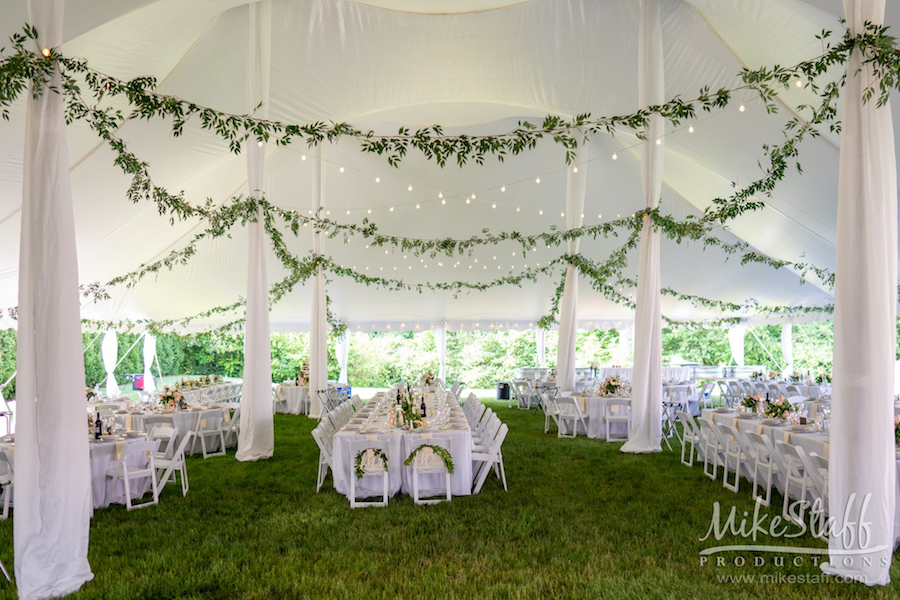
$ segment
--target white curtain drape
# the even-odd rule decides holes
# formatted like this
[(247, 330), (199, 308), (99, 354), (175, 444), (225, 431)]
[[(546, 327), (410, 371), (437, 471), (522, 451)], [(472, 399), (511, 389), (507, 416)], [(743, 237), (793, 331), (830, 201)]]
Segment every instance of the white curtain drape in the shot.
[(447, 334), (446, 323), (442, 322), (440, 326), (434, 331), (436, 349), (439, 361), (439, 369), (438, 378), (446, 383), (446, 342)]
[[(18, 300), (16, 464), (14, 531), (13, 535), (16, 587), (21, 600), (70, 595), (93, 577), (87, 557), (92, 499), (89, 451), (85, 425), (84, 380), (74, 219), (62, 95), (47, 90), (36, 100), (29, 91), (26, 95), (26, 118)], [(29, 20), (41, 36), (33, 50), (62, 46), (64, 4), (63, 0), (28, 0)], [(51, 85), (61, 88), (58, 70), (54, 70)]]
[[(312, 293), (310, 339), (310, 367), (309, 390), (311, 401), (310, 418), (321, 418), (323, 407), (317, 396), (317, 391), (327, 389), (327, 312), (324, 274), (322, 268), (318, 267), (311, 286)], [(312, 207), (314, 214), (324, 203), (323, 195), (325, 171), (324, 150), (321, 144), (313, 151), (319, 165), (313, 169), (314, 173), (312, 180)], [(313, 252), (318, 256), (322, 255), (324, 247), (324, 235), (313, 228)]]
[[(628, 440), (622, 447), (622, 452), (641, 453), (661, 451), (662, 382), (661, 371), (662, 366), (661, 327), (660, 233), (653, 229), (650, 217), (644, 218), (639, 257), (637, 297), (634, 327), (634, 355), (632, 411), (632, 425)], [(662, 35), (659, 0), (640, 0), (639, 50), (639, 103), (641, 107), (663, 103), (665, 99)], [(647, 139), (642, 148), (641, 175), (646, 208), (651, 209), (658, 207), (661, 190), (664, 154), (664, 121), (658, 114), (650, 117)]]
[[(834, 536), (829, 539), (829, 562), (822, 567), (826, 573), (863, 579), (868, 585), (888, 585), (894, 539), (895, 495), (895, 464), (892, 399), (897, 297), (897, 186), (891, 104), (878, 109), (875, 98), (864, 104), (861, 99), (867, 86), (879, 87), (870, 67), (863, 67), (859, 50), (852, 51), (847, 66), (843, 108), (839, 172), (835, 285), (832, 425), (830, 437), (829, 512), (837, 531), (853, 530), (857, 535)], [(844, 0), (845, 17), (850, 34), (863, 33), (865, 22), (884, 23), (885, 0)], [(862, 519), (868, 522), (868, 532), (862, 532)]]
[[(557, 357), (557, 386), (562, 391), (574, 391), (576, 367), (578, 272), (571, 264), (567, 269), (563, 296), (560, 303), (559, 334)], [(566, 209), (565, 215), (567, 230), (581, 227), (583, 221), (588, 155), (588, 147), (582, 144), (576, 152), (575, 160), (567, 169)], [(579, 247), (579, 237), (567, 242), (569, 254), (577, 254)]]
[(746, 331), (746, 326), (742, 324), (734, 326), (728, 330), (728, 338), (730, 350), (735, 364), (739, 366), (744, 366), (745, 362), (744, 343)]
[[(267, 270), (266, 265), (265, 238), (262, 224), (258, 221), (247, 224), (248, 240), (248, 267), (243, 386), (241, 397), (241, 422), (236, 459), (240, 461), (253, 461), (267, 459), (274, 454), (274, 429), (271, 381), (271, 360)], [(270, 64), (271, 5), (267, 0), (249, 5), (249, 37), (247, 83), (247, 102), (248, 112), (256, 111), (255, 115), (265, 119), (267, 112)], [(261, 146), (251, 137), (246, 144), (248, 184), (249, 193), (258, 199), (263, 196), (265, 181), (264, 175), (265, 145)]]
[(535, 330), (536, 342), (537, 364), (540, 368), (546, 368), (546, 330), (542, 328), (538, 328)]
[(144, 335), (143, 347), (144, 383), (143, 392), (152, 392), (156, 389), (152, 373), (152, 367), (156, 352), (156, 337), (148, 333)]
[(794, 369), (793, 353), (792, 330), (792, 321), (789, 321), (782, 324), (781, 337), (781, 348), (784, 359), (784, 373), (789, 376), (793, 373)]
[(106, 396), (114, 398), (118, 397), (120, 393), (119, 387), (115, 378), (114, 373), (118, 357), (118, 347), (117, 334), (115, 330), (107, 330), (102, 341), (101, 348), (101, 356), (106, 374)]
[(349, 331), (345, 331), (344, 335), (336, 340), (336, 352), (338, 362), (341, 368), (338, 380), (339, 383), (347, 383), (348, 376), (347, 371), (349, 354), (350, 340), (350, 332)]

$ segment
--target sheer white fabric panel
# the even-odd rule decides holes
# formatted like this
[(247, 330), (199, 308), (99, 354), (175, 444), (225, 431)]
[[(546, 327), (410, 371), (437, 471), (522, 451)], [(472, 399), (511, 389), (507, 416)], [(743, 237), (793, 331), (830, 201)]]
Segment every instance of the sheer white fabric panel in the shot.
[(144, 392), (150, 392), (155, 391), (156, 387), (154, 381), (152, 373), (152, 368), (156, 353), (156, 337), (148, 333), (144, 335), (143, 348), (144, 380)]
[[(637, 297), (634, 328), (634, 355), (632, 413), (632, 426), (628, 441), (622, 447), (622, 452), (641, 453), (661, 451), (661, 385), (661, 321), (660, 234), (652, 228), (649, 217), (644, 219), (639, 257)], [(663, 50), (659, 0), (641, 0), (639, 35), (639, 104), (643, 107), (663, 103), (665, 98)], [(664, 123), (660, 116), (654, 114), (650, 119), (647, 139), (642, 148), (641, 175), (646, 207), (652, 209), (659, 205), (663, 171), (664, 145), (655, 142), (663, 139)]]
[(336, 349), (337, 359), (341, 369), (338, 380), (339, 383), (347, 383), (348, 375), (347, 371), (350, 342), (350, 332), (346, 331), (343, 336), (336, 340)]
[(790, 376), (794, 370), (793, 350), (792, 331), (792, 321), (782, 323), (781, 338), (781, 348), (784, 359), (784, 371), (786, 375)]
[[(15, 576), (19, 599), (34, 599), (61, 596), (74, 592), (93, 577), (87, 558), (92, 497), (88, 441), (85, 427), (84, 386), (85, 381), (80, 321), (75, 231), (62, 96), (45, 90), (37, 101), (27, 94), (18, 304), (16, 465), (14, 535)], [(34, 50), (61, 46), (64, 8), (62, 0), (29, 0), (29, 22), (36, 27), (41, 37)], [(58, 71), (53, 77), (50, 85), (61, 86)]]
[[(318, 390), (325, 390), (327, 386), (327, 313), (325, 284), (323, 270), (319, 267), (312, 281), (311, 289), (312, 293), (310, 334), (310, 376), (309, 380), (311, 404), (309, 416), (313, 418), (321, 418), (323, 407), (316, 394)], [(314, 214), (318, 208), (325, 204), (322, 196), (325, 167), (324, 160), (319, 159), (319, 168), (314, 170), (312, 197), (312, 207)], [(313, 229), (313, 252), (317, 255), (322, 255), (324, 247), (324, 239), (321, 233)], [(324, 158), (324, 150), (320, 144), (314, 151), (319, 157)]]
[(546, 364), (546, 330), (542, 328), (535, 329), (536, 342), (537, 362), (538, 367), (545, 368)]
[(118, 397), (120, 393), (119, 387), (114, 375), (114, 370), (116, 366), (118, 355), (118, 350), (117, 333), (113, 330), (108, 330), (105, 334), (101, 346), (101, 355), (106, 373), (106, 395), (109, 397)]
[[(860, 68), (862, 55), (855, 50), (848, 61), (843, 106), (837, 218), (837, 261), (835, 281), (833, 391), (829, 486), (829, 510), (837, 531), (854, 530), (855, 536), (838, 536), (829, 538), (830, 561), (821, 567), (827, 573), (863, 579), (868, 585), (888, 584), (894, 538), (895, 488), (895, 463), (892, 403), (897, 291), (897, 186), (891, 105), (878, 109), (875, 99), (862, 104), (864, 88), (878, 85), (869, 67)], [(843, 0), (848, 28), (853, 35), (864, 32), (864, 22), (883, 23), (885, 0)], [(862, 529), (861, 520), (869, 521), (868, 534)]]
[(745, 360), (744, 344), (746, 331), (746, 326), (742, 324), (732, 327), (728, 332), (728, 338), (730, 350), (735, 364), (739, 366), (744, 366)]
[(439, 372), (437, 376), (446, 383), (446, 339), (447, 333), (446, 324), (443, 324), (434, 330), (435, 342), (439, 360)]
[[(268, 282), (265, 251), (266, 239), (262, 224), (258, 221), (247, 224), (248, 242), (248, 267), (243, 389), (241, 396), (241, 422), (236, 459), (240, 461), (255, 461), (271, 457), (274, 452), (274, 430), (271, 379), (271, 357), (268, 300)], [(264, 118), (267, 112), (270, 35), (270, 6), (268, 1), (249, 4), (249, 41), (247, 95), (248, 111), (253, 111), (262, 101), (262, 105), (256, 114)], [(246, 144), (248, 182), (249, 194), (260, 198), (264, 190), (264, 172), (265, 150), (251, 137)]]
[[(557, 385), (561, 391), (574, 391), (576, 367), (577, 309), (578, 289), (578, 273), (572, 265), (567, 268), (563, 297), (560, 304), (559, 327), (559, 338), (557, 358)], [(587, 146), (583, 145), (577, 149), (575, 161), (567, 170), (566, 217), (567, 230), (581, 227), (583, 220), (588, 152)], [(569, 254), (577, 254), (580, 240), (576, 239), (567, 241)], [(577, 167), (579, 172), (575, 173), (573, 167)]]

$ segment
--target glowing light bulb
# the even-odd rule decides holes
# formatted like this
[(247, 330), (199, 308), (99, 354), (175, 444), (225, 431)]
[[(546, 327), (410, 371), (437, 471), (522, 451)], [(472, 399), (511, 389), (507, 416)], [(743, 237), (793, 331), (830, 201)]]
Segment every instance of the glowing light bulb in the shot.
[(496, 209), (496, 203), (493, 203), (492, 206), (493, 209)]
[(472, 200), (476, 199), (476, 195), (474, 193), (471, 195), (471, 199), (474, 199)]
[(539, 215), (543, 215), (543, 210), (541, 210), (543, 209), (539, 210)]
[(602, 219), (602, 214), (598, 214), (598, 219)]
[(612, 158), (611, 156), (612, 160), (617, 160), (618, 156), (617, 158), (617, 153), (613, 153)]
[(411, 192), (412, 192), (413, 189), (411, 185), (408, 186), (408, 191)]
[(796, 87), (800, 88), (803, 87), (803, 83), (802, 79), (798, 79), (796, 82)]
[(657, 138), (656, 143), (656, 145), (661, 145), (662, 141), (661, 138)]
[(350, 210), (347, 210), (346, 213), (348, 215), (350, 215)]
[(307, 158), (305, 154), (302, 154), (301, 157), (301, 161), (306, 161)]
[(327, 210), (326, 213), (326, 215), (330, 215), (330, 210)]
[(564, 211), (563, 213), (562, 211), (560, 214), (561, 217), (564, 217), (565, 215)]
[(504, 186), (506, 185), (502, 186), (500, 190), (501, 192), (505, 192), (506, 190), (506, 186)]
[(376, 176), (375, 181), (376, 183), (380, 183), (380, 177), (378, 176)]
[(49, 57), (51, 52), (50, 49), (46, 48), (43, 48), (41, 52), (44, 57)]
[(441, 201), (441, 204), (444, 205), (446, 204), (446, 200), (445, 199)]
[(575, 166), (575, 168), (574, 166), (572, 170), (573, 172), (574, 173), (578, 173), (578, 171), (579, 171), (577, 166)]
[(392, 205), (390, 208), (390, 212), (393, 212), (394, 211), (394, 207)]
[(739, 107), (739, 112), (743, 112), (745, 111), (745, 107), (742, 103)]
[(264, 142), (261, 140), (257, 142), (258, 147), (262, 147), (264, 146)]
[(371, 208), (370, 210), (369, 208), (367, 211), (368, 214), (371, 214), (372, 212)]
[(520, 212), (520, 207), (517, 207), (516, 210), (516, 212)]
[(339, 170), (339, 172), (343, 173), (345, 170), (343, 166), (341, 166)]
[(439, 192), (438, 196), (439, 198), (443, 198), (443, 196), (442, 192)]
[(694, 132), (694, 128), (692, 124), (688, 129), (688, 133), (692, 133)]
[(539, 178), (538, 176), (535, 180), (536, 185), (537, 184), (540, 184), (541, 182), (540, 176)]
[(415, 207), (417, 208), (415, 209), (420, 209), (420, 205), (418, 202)]
[(470, 198), (466, 198), (466, 204), (470, 204), (471, 200)]

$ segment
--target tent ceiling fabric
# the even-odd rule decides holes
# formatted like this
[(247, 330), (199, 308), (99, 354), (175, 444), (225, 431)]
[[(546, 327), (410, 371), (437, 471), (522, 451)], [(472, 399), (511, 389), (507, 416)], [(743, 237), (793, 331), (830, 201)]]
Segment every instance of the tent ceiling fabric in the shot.
[[(637, 108), (637, 3), (627, 0), (435, 1), (272, 0), (271, 118), (292, 122), (347, 121), (360, 128), (392, 133), (399, 127), (444, 124), (452, 134), (500, 133), (547, 114), (628, 114)], [(441, 169), (413, 152), (396, 170), (382, 157), (361, 153), (354, 139), (324, 147), (326, 207), (337, 222), (375, 221), (383, 233), (421, 238), (473, 236), (485, 229), (536, 233), (564, 225), (566, 178), (563, 148), (546, 140), (534, 151), (499, 162)], [(124, 79), (146, 75), (158, 77), (161, 91), (229, 112), (244, 112), (248, 9), (241, 0), (67, 1), (64, 54), (86, 57), (95, 68)], [(667, 0), (662, 6), (666, 97), (693, 98), (703, 85), (735, 87), (741, 67), (793, 63), (822, 53), (814, 34), (829, 28), (839, 34), (840, 1)], [(68, 128), (81, 283), (104, 282), (185, 245), (203, 226), (193, 222), (171, 224), (150, 204), (132, 204), (124, 197), (129, 181), (112, 163), (113, 155), (85, 125), (77, 122)], [(699, 115), (693, 134), (667, 126), (662, 210), (680, 217), (701, 212), (712, 199), (759, 178), (763, 143), (778, 143), (792, 107), (810, 100), (807, 91), (790, 90), (778, 115), (768, 115), (752, 92), (736, 96), (748, 107)], [(328, 284), (334, 314), (360, 330), (386, 327), (427, 328), (446, 320), (451, 328), (526, 327), (548, 312), (558, 276), (537, 281), (470, 294), (391, 292), (337, 278)], [(838, 136), (803, 141), (800, 160), (805, 173), (790, 172), (763, 210), (732, 221), (722, 235), (778, 259), (803, 259), (828, 270), (835, 265)], [(246, 235), (238, 226), (231, 237), (205, 241), (189, 265), (148, 278), (132, 289), (114, 288), (112, 301), (83, 307), (85, 318), (180, 318), (233, 302), (246, 291)], [(199, 204), (209, 197), (220, 203), (247, 190), (245, 158), (228, 153), (227, 145), (194, 125), (174, 139), (162, 123), (131, 120), (120, 131), (132, 151), (150, 164), (155, 181)], [(788, 271), (730, 261), (716, 249), (662, 240), (662, 286), (714, 299), (796, 305), (830, 303), (830, 293)], [(336, 262), (373, 276), (396, 277), (409, 281), (487, 281), (558, 257), (564, 248), (538, 249), (524, 258), (513, 243), (477, 249), (472, 256), (422, 258), (365, 246), (363, 237), (327, 240), (326, 251)], [(638, 139), (624, 132), (616, 137), (596, 134), (590, 141), (585, 224), (595, 224), (642, 208)], [(16, 305), (25, 103), (15, 105), (0, 137), (0, 307)], [(286, 147), (266, 146), (267, 199), (280, 207), (308, 210), (314, 157), (302, 142)], [(578, 302), (579, 322), (612, 326), (632, 320), (632, 311), (609, 302), (582, 280)], [(273, 330), (308, 329), (310, 289), (299, 286), (272, 309)], [(25, 0), (11, 0), (0, 5), (0, 34), (7, 38), (28, 20)], [(714, 314), (664, 296), (662, 313), (673, 318), (708, 318)], [(600, 261), (624, 239), (582, 239), (581, 253)], [(299, 256), (312, 250), (304, 229), (288, 243)], [(284, 278), (284, 267), (269, 253), (270, 282)], [(900, 6), (887, 8), (886, 24), (900, 25)], [(637, 250), (625, 274), (636, 276)], [(471, 12), (476, 4), (492, 10)]]

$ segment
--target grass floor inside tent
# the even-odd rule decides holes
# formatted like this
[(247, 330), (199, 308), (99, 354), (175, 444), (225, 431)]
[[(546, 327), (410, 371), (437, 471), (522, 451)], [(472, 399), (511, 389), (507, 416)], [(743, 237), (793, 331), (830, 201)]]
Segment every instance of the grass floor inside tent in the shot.
[[(387, 508), (350, 509), (346, 498), (333, 491), (330, 474), (322, 493), (314, 492), (318, 451), (310, 432), (315, 422), (303, 416), (275, 415), (276, 450), (272, 460), (242, 464), (229, 457), (188, 459), (191, 490), (183, 499), (178, 485), (167, 485), (158, 506), (130, 512), (118, 505), (96, 511), (91, 526), (89, 558), (95, 577), (74, 597), (139, 599), (182, 598), (692, 598), (897, 598), (900, 594), (900, 559), (893, 559), (891, 587), (873, 588), (840, 582), (790, 583), (791, 577), (821, 579), (820, 571), (808, 555), (795, 567), (792, 555), (758, 554), (766, 565), (753, 567), (753, 553), (724, 553), (725, 566), (715, 566), (715, 557), (701, 567), (699, 551), (714, 545), (754, 543), (729, 536), (720, 541), (698, 541), (709, 529), (714, 503), (753, 513), (749, 487), (742, 482), (740, 494), (732, 493), (704, 476), (701, 467), (683, 467), (677, 454), (627, 455), (619, 452), (620, 445), (586, 438), (564, 439), (543, 432), (544, 418), (491, 401), (490, 405), (511, 428), (503, 448), (509, 492), (491, 475), (481, 494), (434, 506), (415, 506), (409, 496), (397, 495)], [(0, 522), (0, 558), (12, 570), (12, 520)], [(795, 540), (761, 539), (760, 544), (825, 547), (809, 535)], [(1, 597), (15, 597), (13, 585), (0, 583)], [(779, 514), (781, 497), (776, 496), (769, 514)], [(735, 558), (743, 557), (747, 565), (735, 567)]]

